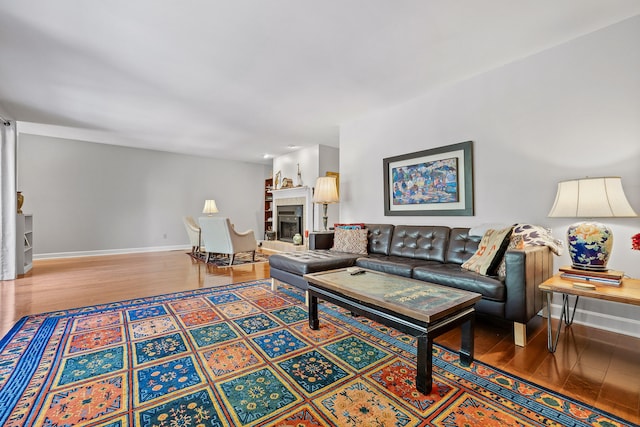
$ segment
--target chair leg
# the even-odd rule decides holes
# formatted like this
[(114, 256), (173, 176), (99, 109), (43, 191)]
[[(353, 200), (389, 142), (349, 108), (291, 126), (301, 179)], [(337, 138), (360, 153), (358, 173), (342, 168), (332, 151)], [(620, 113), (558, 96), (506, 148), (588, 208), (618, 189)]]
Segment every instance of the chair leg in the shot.
[(235, 256), (235, 254), (230, 254), (230, 260), (229, 265), (230, 267), (233, 263)]
[(255, 257), (256, 251), (252, 251), (252, 262), (255, 262)]

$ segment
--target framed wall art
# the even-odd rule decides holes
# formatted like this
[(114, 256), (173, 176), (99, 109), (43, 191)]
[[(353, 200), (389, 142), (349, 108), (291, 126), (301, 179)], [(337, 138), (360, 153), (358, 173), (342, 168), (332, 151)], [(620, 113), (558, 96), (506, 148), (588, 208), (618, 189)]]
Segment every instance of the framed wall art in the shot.
[(460, 216), (470, 216), (474, 215), (473, 204), (473, 166), (472, 141), (460, 143), (383, 159), (385, 216), (403, 215)]

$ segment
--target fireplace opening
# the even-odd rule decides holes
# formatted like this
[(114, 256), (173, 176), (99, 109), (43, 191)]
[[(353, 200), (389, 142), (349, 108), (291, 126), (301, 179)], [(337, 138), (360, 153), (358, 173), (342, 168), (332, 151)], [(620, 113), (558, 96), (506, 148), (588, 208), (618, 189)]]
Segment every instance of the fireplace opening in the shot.
[(278, 240), (293, 243), (293, 237), (296, 233), (302, 235), (302, 225), (303, 205), (282, 205), (277, 207), (277, 230)]

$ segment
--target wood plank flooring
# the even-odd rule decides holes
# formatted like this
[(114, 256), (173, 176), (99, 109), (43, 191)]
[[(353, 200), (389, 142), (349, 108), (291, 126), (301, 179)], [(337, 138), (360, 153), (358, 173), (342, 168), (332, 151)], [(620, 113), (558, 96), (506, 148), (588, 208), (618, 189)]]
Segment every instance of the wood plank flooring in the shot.
[[(212, 267), (196, 261), (181, 251), (35, 261), (33, 271), (16, 280), (0, 282), (0, 336), (4, 336), (18, 319), (26, 315), (193, 289), (215, 286), (269, 277), (268, 263), (261, 263), (228, 267)], [(577, 325), (563, 330), (556, 354), (550, 354), (546, 347), (546, 320), (535, 318), (528, 326), (528, 345), (524, 348), (513, 345), (512, 326), (479, 316), (476, 323), (475, 356), (481, 361), (614, 414), (636, 424), (640, 424), (640, 339)], [(452, 349), (459, 348), (460, 334), (455, 329), (435, 341)]]

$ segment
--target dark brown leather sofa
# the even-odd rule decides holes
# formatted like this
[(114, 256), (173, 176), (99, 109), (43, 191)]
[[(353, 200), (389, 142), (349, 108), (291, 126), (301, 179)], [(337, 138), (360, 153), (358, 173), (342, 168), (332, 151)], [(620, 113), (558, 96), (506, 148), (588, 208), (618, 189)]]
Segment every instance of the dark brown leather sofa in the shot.
[(462, 264), (476, 252), (481, 236), (469, 236), (469, 228), (451, 228), (443, 226), (422, 226), (379, 224), (365, 224), (368, 231), (368, 255), (360, 255), (329, 250), (333, 243), (331, 234), (326, 234), (310, 243), (310, 251), (273, 254), (269, 259), (273, 289), (277, 288), (278, 281), (306, 290), (309, 284), (303, 278), (304, 274), (354, 266), (365, 268), (480, 293), (483, 297), (476, 305), (476, 311), (514, 322), (515, 344), (522, 346), (526, 345), (526, 324), (542, 309), (543, 301), (538, 285), (552, 275), (553, 265), (553, 255), (546, 246), (533, 246), (518, 250), (508, 250), (505, 255), (506, 265), (506, 277), (485, 276), (462, 268)]

